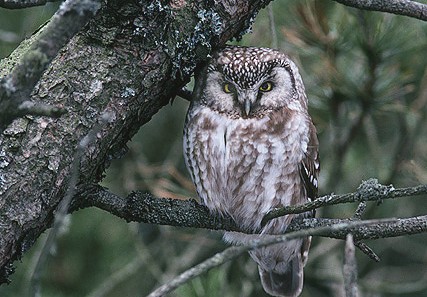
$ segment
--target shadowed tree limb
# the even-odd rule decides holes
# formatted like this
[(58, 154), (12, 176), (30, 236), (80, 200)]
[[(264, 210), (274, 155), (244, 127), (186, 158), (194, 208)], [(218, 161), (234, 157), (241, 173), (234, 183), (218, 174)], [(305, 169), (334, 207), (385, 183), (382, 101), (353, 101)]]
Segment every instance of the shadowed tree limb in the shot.
[[(247, 233), (252, 233), (238, 227), (231, 218), (212, 215), (207, 208), (193, 200), (181, 200), (165, 198), (156, 198), (149, 194), (135, 191), (125, 198), (118, 196), (99, 186), (94, 186), (84, 191), (80, 191), (77, 199), (72, 206), (72, 210), (93, 206), (100, 208), (128, 221), (165, 225), (200, 228), (219, 230), (236, 231)], [(417, 217), (381, 220), (330, 219), (326, 218), (294, 219), (288, 227), (287, 232), (292, 232), (301, 230), (354, 222), (354, 225), (347, 225), (350, 230), (354, 226), (359, 226), (357, 222), (362, 222), (363, 228), (355, 228), (351, 230), (355, 241), (366, 239), (375, 239), (422, 233), (427, 232), (427, 215)], [(328, 232), (315, 234), (321, 236), (340, 239), (345, 239), (348, 232), (340, 232), (330, 228)], [(397, 189), (398, 192), (402, 190), (406, 193), (418, 193), (418, 187)], [(325, 205), (338, 204), (335, 200), (331, 204), (323, 204)], [(363, 222), (369, 222), (365, 227)], [(378, 198), (383, 197), (379, 194)]]
[(153, 224), (201, 228), (217, 230), (242, 231), (230, 217), (222, 217), (213, 215), (208, 208), (200, 204), (193, 199), (187, 200), (182, 200), (166, 198), (158, 198), (147, 193), (136, 191), (123, 198), (98, 185), (94, 185), (85, 189), (77, 195), (78, 198), (74, 202), (71, 209), (73, 211), (81, 208), (85, 208), (94, 206), (104, 210), (126, 220), (128, 222), (134, 221)]

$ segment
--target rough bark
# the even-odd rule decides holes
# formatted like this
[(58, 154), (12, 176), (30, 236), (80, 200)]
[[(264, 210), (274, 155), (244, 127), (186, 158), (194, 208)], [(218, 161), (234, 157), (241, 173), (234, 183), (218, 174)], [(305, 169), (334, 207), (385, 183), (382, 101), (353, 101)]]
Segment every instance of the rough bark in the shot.
[(47, 104), (38, 104), (28, 101), (30, 95), (36, 84), (47, 67), (58, 52), (96, 13), (99, 9), (101, 5), (98, 1), (86, 0), (68, 0), (62, 4), (60, 8), (51, 19), (49, 23), (39, 32), (37, 37), (12, 71), (0, 80), (0, 133), (16, 118), (29, 114), (38, 115), (44, 115), (58, 117), (66, 111), (57, 107), (51, 107)]
[[(107, 112), (111, 115), (109, 123), (97, 134), (97, 138), (88, 148), (80, 165), (79, 189), (84, 189), (87, 184), (96, 184), (101, 180), (108, 161), (124, 154), (126, 141), (163, 106), (168, 102), (189, 79), (197, 64), (206, 59), (212, 48), (220, 47), (233, 36), (237, 36), (250, 25), (250, 21), (260, 8), (264, 7), (269, 1), (187, 1), (174, 0), (167, 3), (159, 1), (111, 1), (105, 2), (95, 18), (59, 52), (46, 71), (32, 93), (31, 100), (36, 103), (44, 103), (66, 109), (67, 113), (58, 119), (28, 116), (14, 121), (0, 136), (0, 283), (6, 282), (13, 269), (13, 262), (31, 247), (40, 234), (51, 225), (57, 205), (63, 198), (70, 176), (70, 169), (76, 145), (98, 122), (101, 114)], [(10, 69), (16, 62), (9, 60), (3, 60), (0, 69)], [(25, 45), (18, 51), (25, 54)], [(17, 52), (12, 59), (21, 58)]]

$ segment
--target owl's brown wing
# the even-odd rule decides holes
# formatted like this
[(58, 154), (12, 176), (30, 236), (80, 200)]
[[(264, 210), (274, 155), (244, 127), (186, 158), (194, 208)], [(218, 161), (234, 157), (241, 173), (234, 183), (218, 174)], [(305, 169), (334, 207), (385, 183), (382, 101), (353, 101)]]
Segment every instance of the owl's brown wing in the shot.
[(302, 161), (300, 165), (300, 175), (302, 179), (308, 198), (312, 200), (316, 198), (318, 193), (318, 177), (320, 169), (320, 164), (319, 160), (318, 147), (319, 143), (317, 138), (316, 129), (310, 120), (309, 127), (309, 141), (308, 145), (307, 150)]

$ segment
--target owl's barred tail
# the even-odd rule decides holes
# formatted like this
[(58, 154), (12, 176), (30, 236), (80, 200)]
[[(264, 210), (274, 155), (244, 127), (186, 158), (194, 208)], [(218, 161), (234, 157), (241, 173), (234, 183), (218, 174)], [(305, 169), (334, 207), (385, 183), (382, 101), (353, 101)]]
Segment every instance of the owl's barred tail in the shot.
[(296, 256), (292, 261), (288, 263), (286, 271), (282, 272), (278, 272), (270, 271), (265, 270), (259, 266), (259, 272), (263, 288), (269, 294), (273, 296), (280, 297), (295, 297), (299, 296), (302, 290), (303, 284), (303, 264), (300, 257)]

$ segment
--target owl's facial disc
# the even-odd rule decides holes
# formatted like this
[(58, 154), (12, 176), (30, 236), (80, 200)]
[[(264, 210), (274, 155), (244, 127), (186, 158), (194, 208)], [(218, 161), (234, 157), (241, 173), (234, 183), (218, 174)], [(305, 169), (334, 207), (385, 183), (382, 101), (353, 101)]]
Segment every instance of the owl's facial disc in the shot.
[(265, 48), (241, 47), (229, 46), (214, 54), (210, 64), (207, 68), (207, 76), (204, 93), (203, 103), (214, 110), (228, 115), (233, 118), (260, 118), (266, 116), (271, 112), (284, 108), (298, 110), (306, 107), (307, 101), (302, 80), (297, 67), (286, 54), (279, 51)]

